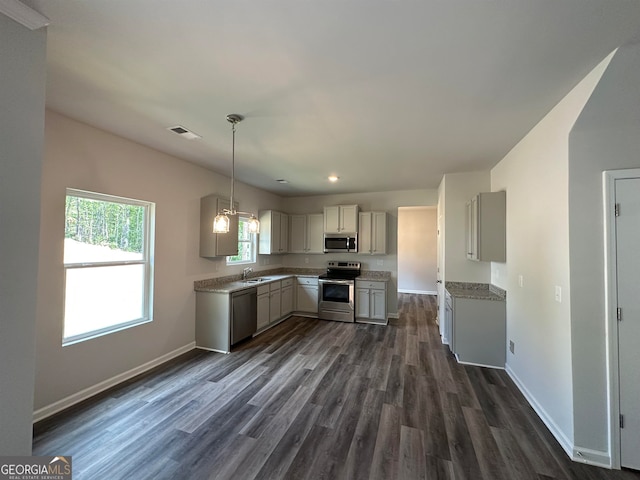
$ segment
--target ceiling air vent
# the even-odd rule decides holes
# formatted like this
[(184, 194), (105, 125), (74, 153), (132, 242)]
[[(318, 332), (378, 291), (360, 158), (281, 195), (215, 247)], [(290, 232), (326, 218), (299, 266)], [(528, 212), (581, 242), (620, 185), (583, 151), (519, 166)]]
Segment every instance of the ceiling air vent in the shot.
[(178, 125), (179, 126), (170, 127), (167, 129), (189, 140), (198, 139), (202, 138), (201, 136), (194, 133), (183, 127)]

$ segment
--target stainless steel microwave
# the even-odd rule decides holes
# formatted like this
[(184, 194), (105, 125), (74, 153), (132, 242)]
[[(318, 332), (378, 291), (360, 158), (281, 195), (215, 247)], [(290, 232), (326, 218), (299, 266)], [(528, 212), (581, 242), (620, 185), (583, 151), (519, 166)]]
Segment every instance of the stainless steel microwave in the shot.
[(357, 233), (342, 233), (334, 234), (324, 233), (324, 253), (345, 252), (357, 252)]

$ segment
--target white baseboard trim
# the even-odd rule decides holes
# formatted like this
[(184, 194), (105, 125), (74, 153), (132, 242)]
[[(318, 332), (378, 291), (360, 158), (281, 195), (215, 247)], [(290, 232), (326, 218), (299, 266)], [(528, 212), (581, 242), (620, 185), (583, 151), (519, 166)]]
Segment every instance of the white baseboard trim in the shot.
[(420, 290), (402, 289), (398, 289), (398, 293), (416, 294), (433, 295), (437, 295), (437, 291)]
[(555, 423), (543, 407), (539, 404), (535, 398), (524, 385), (513, 371), (508, 364), (505, 366), (505, 370), (524, 396), (531, 406), (559, 443), (569, 458), (573, 459), (573, 452), (574, 448), (573, 443)]
[[(224, 354), (228, 354), (231, 352), (227, 351), (218, 349), (209, 348), (201, 346), (196, 345), (195, 348), (201, 350)], [(256, 335), (258, 334), (254, 334), (254, 336)]]
[(574, 445), (572, 459), (574, 461), (600, 467), (611, 469), (613, 468), (611, 455), (607, 452), (594, 450), (577, 446)]
[(503, 367), (492, 365), (477, 363), (469, 362), (461, 360), (460, 359), (458, 354), (454, 354), (456, 359), (459, 364), (474, 366), (495, 369), (504, 370), (505, 368)]
[(37, 410), (33, 414), (33, 423), (40, 421), (114, 386), (147, 371), (172, 359), (190, 351), (195, 348), (195, 341), (139, 366), (94, 385)]

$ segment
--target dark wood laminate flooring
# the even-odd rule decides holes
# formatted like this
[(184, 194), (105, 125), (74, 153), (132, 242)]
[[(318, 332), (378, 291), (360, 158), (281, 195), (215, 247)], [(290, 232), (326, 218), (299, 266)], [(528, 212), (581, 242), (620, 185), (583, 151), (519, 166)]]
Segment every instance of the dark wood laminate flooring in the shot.
[(338, 323), (294, 317), (242, 345), (229, 356), (196, 350), (35, 425), (33, 455), (73, 455), (74, 479), (350, 479), (467, 479), (480, 480), (509, 479), (639, 479), (637, 472), (608, 470), (571, 462), (504, 371), (459, 365), (441, 342), (435, 320), (435, 297), (403, 294), (399, 296), (400, 318), (386, 326)]

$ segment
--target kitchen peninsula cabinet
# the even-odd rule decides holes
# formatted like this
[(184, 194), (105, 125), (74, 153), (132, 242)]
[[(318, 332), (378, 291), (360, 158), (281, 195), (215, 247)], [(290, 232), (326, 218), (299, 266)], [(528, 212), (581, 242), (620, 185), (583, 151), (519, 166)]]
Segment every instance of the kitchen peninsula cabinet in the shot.
[[(238, 215), (229, 216), (230, 224), (230, 228), (228, 233), (220, 234), (213, 233), (213, 221), (217, 214), (224, 209), (229, 209), (230, 204), (228, 199), (219, 198), (215, 195), (210, 195), (201, 198), (200, 205), (200, 246), (199, 253), (200, 257), (209, 258), (221, 256), (233, 256), (238, 254)], [(238, 204), (234, 202), (236, 209)]]
[(324, 233), (358, 233), (358, 215), (359, 209), (358, 205), (340, 205), (336, 206), (324, 206)]
[(359, 214), (358, 253), (362, 254), (377, 255), (386, 255), (387, 251), (387, 212), (362, 212)]
[(287, 253), (288, 249), (288, 240), (289, 234), (288, 219), (288, 215), (284, 213), (272, 210), (268, 210), (259, 212), (260, 229), (258, 254), (280, 254)]
[(466, 230), (467, 238), (467, 259), (477, 261), (485, 261), (506, 262), (506, 191), (478, 193), (467, 204), (467, 226)]
[(323, 227), (324, 217), (322, 213), (310, 214), (290, 215), (289, 220), (290, 228), (289, 253), (319, 254), (323, 254)]
[(447, 304), (446, 327), (443, 336), (443, 343), (449, 340), (449, 347), (460, 363), (501, 368), (505, 367), (506, 358), (506, 293), (500, 289), (492, 290), (490, 286), (485, 284), (468, 284), (451, 282), (446, 285), (447, 300), (452, 302)]

